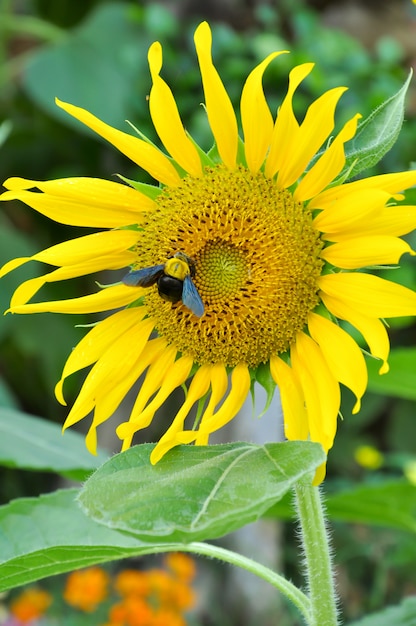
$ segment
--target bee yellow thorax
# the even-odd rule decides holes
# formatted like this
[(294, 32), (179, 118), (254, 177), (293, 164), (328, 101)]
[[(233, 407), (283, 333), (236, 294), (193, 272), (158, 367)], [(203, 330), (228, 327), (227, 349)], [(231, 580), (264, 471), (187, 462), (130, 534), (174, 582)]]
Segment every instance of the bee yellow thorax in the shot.
[(184, 282), (185, 277), (190, 274), (189, 266), (186, 262), (176, 257), (167, 260), (164, 269), (164, 273), (169, 276), (176, 278)]

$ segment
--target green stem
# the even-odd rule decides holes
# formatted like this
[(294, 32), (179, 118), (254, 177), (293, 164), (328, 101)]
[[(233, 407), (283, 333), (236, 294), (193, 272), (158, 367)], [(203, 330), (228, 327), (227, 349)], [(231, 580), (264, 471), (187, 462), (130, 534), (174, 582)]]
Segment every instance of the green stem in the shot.
[(301, 529), (301, 535), (304, 552), (309, 593), (311, 604), (311, 618), (308, 626), (338, 626), (336, 603), (336, 597), (332, 572), (329, 542), (320, 490), (312, 485), (310, 480), (297, 483), (295, 490), (298, 517)]
[[(306, 595), (290, 582), (280, 575), (247, 557), (214, 545), (197, 542), (192, 542), (181, 547), (180, 550), (219, 559), (244, 569), (263, 579), (275, 587), (289, 599), (299, 610), (303, 615), (307, 622), (311, 613), (310, 602)], [(165, 546), (162, 551), (168, 551), (170, 546)], [(177, 544), (174, 549), (178, 550)]]

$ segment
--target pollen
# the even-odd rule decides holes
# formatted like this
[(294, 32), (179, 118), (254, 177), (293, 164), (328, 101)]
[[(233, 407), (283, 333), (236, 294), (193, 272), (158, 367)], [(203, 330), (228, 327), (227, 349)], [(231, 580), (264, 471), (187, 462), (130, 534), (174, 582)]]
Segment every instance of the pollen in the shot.
[(163, 301), (153, 285), (145, 295), (145, 303), (159, 333), (181, 353), (191, 355), (198, 364), (221, 362), (231, 367), (242, 361), (253, 367), (268, 361), (271, 355), (287, 351), (307, 322), (308, 314), (319, 303), (317, 282), (324, 264), (320, 256), (322, 244), (318, 231), (313, 227), (311, 212), (301, 203), (295, 201), (290, 191), (277, 189), (276, 182), (267, 178), (260, 172), (254, 175), (243, 166), (231, 171), (221, 165), (207, 169), (202, 177), (185, 177), (177, 187), (167, 187), (158, 198), (157, 208), (146, 215), (141, 225), (143, 232), (134, 250), (137, 256), (136, 268), (160, 264), (179, 251), (191, 258), (195, 266), (193, 281), (204, 304), (205, 314), (199, 319), (181, 302), (173, 304)]

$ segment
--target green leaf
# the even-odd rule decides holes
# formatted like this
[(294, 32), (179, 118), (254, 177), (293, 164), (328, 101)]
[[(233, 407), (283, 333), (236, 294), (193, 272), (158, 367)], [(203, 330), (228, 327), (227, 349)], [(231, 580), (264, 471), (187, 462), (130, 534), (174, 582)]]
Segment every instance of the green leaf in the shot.
[(46, 577), (99, 563), (140, 555), (159, 552), (167, 548), (152, 544), (144, 544), (136, 538), (98, 524), (83, 514), (75, 500), (79, 490), (68, 489), (34, 498), (18, 499), (0, 508), (0, 592)]
[(330, 497), (327, 502), (327, 508), (329, 516), (334, 519), (357, 523), (363, 523), (373, 525), (389, 527), (416, 533), (416, 486), (404, 481), (391, 481), (373, 485), (365, 485)]
[[(138, 23), (133, 21), (127, 4), (107, 3), (93, 10), (82, 24), (75, 29), (67, 32), (65, 37), (56, 43), (36, 50), (29, 58), (23, 73), (23, 86), (30, 98), (50, 115), (59, 119), (64, 123), (72, 126), (76, 124), (80, 131), (83, 127), (55, 105), (55, 97), (85, 108), (113, 126), (119, 126), (126, 118), (136, 117), (138, 104), (136, 96), (139, 81), (143, 87), (143, 92), (148, 89), (147, 48), (150, 43), (149, 36)], [(112, 97), (108, 97), (110, 89)], [(123, 123), (123, 131), (127, 129)]]
[[(414, 533), (416, 532), (416, 486), (403, 480), (399, 481), (391, 481), (368, 485), (359, 486), (334, 495), (329, 495), (326, 499), (326, 505), (328, 517), (333, 520), (387, 527)], [(266, 517), (276, 517), (282, 519), (289, 519), (294, 517), (294, 511), (289, 498), (284, 498), (267, 512)]]
[(405, 109), (405, 98), (412, 76), (411, 71), (406, 81), (399, 91), (376, 109), (363, 121), (359, 124), (356, 135), (346, 146), (346, 163), (341, 173), (340, 178), (348, 171), (348, 178), (353, 177), (378, 163), (396, 142), (402, 126)]
[(403, 599), (399, 605), (389, 607), (381, 611), (349, 624), (347, 626), (414, 626), (416, 623), (416, 596), (410, 596)]
[(391, 351), (388, 362), (390, 366), (389, 372), (380, 376), (378, 373), (381, 365), (380, 361), (372, 359), (367, 360), (369, 375), (368, 389), (373, 392), (411, 400), (416, 400), (416, 348), (400, 348)]
[(10, 408), (0, 408), (0, 465), (40, 471), (53, 471), (74, 479), (83, 480), (109, 457), (102, 451), (95, 457), (86, 450), (84, 437), (73, 431), (67, 431), (63, 437), (61, 426)]
[(97, 521), (110, 527), (130, 532), (146, 541), (196, 541), (216, 538), (256, 520), (289, 490), (299, 479), (315, 470), (326, 458), (320, 445), (309, 442), (286, 442), (261, 446), (244, 443), (208, 446), (181, 446), (172, 450), (156, 466), (150, 465), (149, 456), (153, 446), (148, 444), (137, 446), (110, 459), (86, 482), (79, 499), (86, 513)]

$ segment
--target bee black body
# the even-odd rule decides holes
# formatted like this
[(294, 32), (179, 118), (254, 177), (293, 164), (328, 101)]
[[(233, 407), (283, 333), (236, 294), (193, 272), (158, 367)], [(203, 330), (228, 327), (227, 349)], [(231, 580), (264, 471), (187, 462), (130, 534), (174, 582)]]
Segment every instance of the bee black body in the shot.
[(136, 270), (131, 270), (123, 279), (124, 284), (131, 286), (149, 287), (155, 284), (157, 285), (159, 295), (164, 300), (174, 304), (181, 301), (192, 313), (198, 317), (202, 316), (204, 312), (204, 306), (200, 296), (192, 280), (195, 275), (195, 266), (193, 261), (188, 256), (181, 252), (177, 252), (174, 256), (169, 258), (164, 264), (157, 265)]
[(158, 292), (161, 298), (165, 300), (170, 302), (175, 303), (179, 302), (182, 298), (183, 290), (183, 281), (177, 278), (167, 275), (163, 273), (158, 279), (157, 282)]

